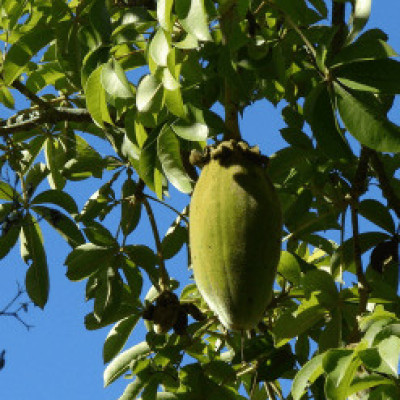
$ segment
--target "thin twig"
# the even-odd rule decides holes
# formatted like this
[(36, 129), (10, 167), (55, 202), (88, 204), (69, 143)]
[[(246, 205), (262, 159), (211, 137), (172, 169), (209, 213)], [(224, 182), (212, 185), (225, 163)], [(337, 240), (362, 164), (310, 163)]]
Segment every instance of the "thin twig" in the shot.
[(17, 283), (17, 287), (18, 286), (16, 295), (6, 304), (2, 310), (0, 310), (0, 316), (5, 316), (12, 317), (16, 319), (28, 330), (33, 327), (33, 326), (27, 323), (20, 317), (19, 312), (22, 310), (26, 311), (27, 309), (27, 304), (29, 303), (23, 303), (14, 311), (8, 311), (16, 302), (21, 295), (25, 293), (21, 286)]
[(52, 108), (52, 106), (47, 102), (42, 99), (34, 93), (31, 91), (23, 84), (19, 80), (15, 80), (12, 84), (12, 86), (22, 94), (29, 99), (35, 104), (41, 108), (48, 110)]
[(152, 209), (146, 197), (142, 200), (149, 218), (156, 246), (158, 259), (159, 259), (159, 264), (160, 272), (159, 285), (162, 291), (169, 289), (169, 277), (166, 269), (162, 252), (161, 242), (156, 222)]
[(145, 197), (162, 205), (168, 208), (174, 212), (185, 221), (186, 224), (190, 223), (189, 222), (189, 221), (185, 215), (175, 208), (161, 200), (157, 199), (157, 198), (147, 194), (144, 194)]

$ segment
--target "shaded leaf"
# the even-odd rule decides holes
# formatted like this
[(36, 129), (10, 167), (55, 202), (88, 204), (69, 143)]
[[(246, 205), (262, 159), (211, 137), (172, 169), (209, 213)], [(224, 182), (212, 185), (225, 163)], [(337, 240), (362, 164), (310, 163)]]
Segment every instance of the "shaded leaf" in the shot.
[(43, 218), (55, 229), (60, 233), (60, 234), (68, 243), (73, 248), (79, 245), (82, 245), (85, 241), (84, 237), (76, 223), (65, 215), (57, 210), (52, 208), (41, 206), (33, 206), (32, 210), (39, 214)]
[(102, 268), (106, 268), (114, 254), (115, 250), (114, 248), (99, 246), (90, 243), (86, 243), (75, 248), (66, 258), (65, 263), (67, 266), (67, 276), (70, 280), (75, 281), (83, 280)]
[(335, 83), (335, 91), (337, 95), (337, 102), (340, 115), (347, 129), (360, 143), (377, 151), (384, 152), (400, 152), (400, 128), (388, 120), (380, 108), (375, 98), (367, 95), (367, 93), (359, 93), (351, 92)]
[(395, 225), (392, 217), (388, 209), (383, 204), (376, 200), (372, 199), (366, 199), (361, 202), (359, 206), (359, 213), (365, 218), (369, 220), (378, 226), (390, 233), (395, 233)]
[(49, 276), (46, 255), (43, 244), (43, 240), (41, 230), (36, 220), (32, 215), (28, 214), (24, 219), (20, 238), (21, 242), (21, 254), (27, 264), (31, 261), (29, 268), (26, 274), (25, 284), (28, 295), (35, 304), (41, 308), (44, 308), (48, 298), (49, 290)]
[(360, 61), (342, 65), (334, 69), (333, 72), (340, 82), (349, 87), (356, 90), (363, 90), (378, 93), (395, 94), (400, 93), (400, 62), (389, 58), (385, 59)]
[(35, 204), (50, 203), (59, 206), (65, 210), (73, 216), (78, 214), (78, 209), (75, 200), (67, 193), (63, 191), (59, 190), (46, 190), (37, 195), (33, 200), (32, 198), (31, 204)]
[(314, 88), (306, 98), (304, 109), (304, 114), (310, 125), (314, 136), (317, 141), (318, 147), (329, 157), (334, 159), (343, 158), (351, 159), (353, 155), (347, 142), (343, 135), (340, 131), (338, 123), (336, 119), (330, 97), (326, 86), (323, 84)]

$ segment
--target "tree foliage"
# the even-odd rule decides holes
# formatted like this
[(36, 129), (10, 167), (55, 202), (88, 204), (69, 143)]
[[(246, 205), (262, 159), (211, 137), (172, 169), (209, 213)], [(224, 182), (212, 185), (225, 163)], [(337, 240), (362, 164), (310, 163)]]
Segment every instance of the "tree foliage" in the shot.
[[(86, 280), (86, 300), (93, 300), (93, 311), (84, 318), (87, 330), (111, 326), (104, 345), (105, 386), (124, 376), (131, 378), (119, 400), (149, 399), (273, 399), (282, 397), (281, 378), (293, 381), (288, 399), (399, 399), (400, 314), (398, 292), (398, 220), (400, 216), (400, 129), (387, 115), (400, 88), (400, 65), (385, 33), (379, 29), (363, 30), (370, 13), (370, 0), (354, 0), (351, 21), (344, 20), (346, 1), (290, 0), (108, 0), (3, 0), (0, 5), (1, 51), (0, 102), (15, 113), (0, 122), (1, 167), (12, 172), (9, 179), (0, 181), (1, 259), (20, 241), (21, 256), (27, 266), (26, 289), (31, 301), (44, 309), (50, 286), (42, 224), (50, 224), (72, 247), (65, 261), (68, 280)], [(285, 126), (280, 132), (287, 145), (269, 157), (269, 175), (277, 188), (284, 213), (284, 237), (273, 299), (257, 329), (246, 333), (225, 331), (201, 297), (194, 283), (179, 287), (165, 264), (188, 245), (188, 210), (175, 210), (173, 199), (165, 200), (170, 186), (190, 195), (199, 172), (189, 164), (190, 153), (225, 138), (240, 138), (238, 115), (253, 103), (263, 99), (281, 107)], [(158, 201), (178, 214), (164, 238), (160, 236), (153, 206)], [(90, 178), (97, 178), (98, 188), (80, 210), (73, 193)], [(124, 350), (125, 344), (140, 318), (145, 318), (148, 333), (141, 343)], [(146, 217), (152, 229), (155, 243), (134, 243), (132, 235)], [(91, 142), (93, 137), (111, 147), (106, 157)], [(360, 230), (360, 217), (370, 221), (371, 230)], [(17, 91), (25, 98), (24, 107), (15, 101)], [(226, 110), (224, 118), (215, 112), (218, 103)], [(143, 293), (143, 282), (151, 282), (150, 292)], [(332, 241), (332, 231), (340, 240)]]

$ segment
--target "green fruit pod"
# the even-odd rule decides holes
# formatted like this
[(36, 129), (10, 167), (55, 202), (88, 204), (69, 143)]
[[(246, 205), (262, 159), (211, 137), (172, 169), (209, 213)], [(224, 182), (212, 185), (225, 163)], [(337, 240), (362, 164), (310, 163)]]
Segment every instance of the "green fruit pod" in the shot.
[(241, 330), (252, 329), (262, 318), (267, 306), (271, 299), (281, 248), (282, 214), (279, 200), (273, 185), (268, 176), (264, 164), (265, 158), (259, 154), (258, 148), (250, 148), (243, 142), (230, 141), (221, 143), (216, 147), (208, 152), (206, 162), (194, 190), (190, 205), (190, 226), (189, 230), (192, 264), (195, 280), (200, 292), (212, 311), (216, 313), (223, 325), (228, 329)]

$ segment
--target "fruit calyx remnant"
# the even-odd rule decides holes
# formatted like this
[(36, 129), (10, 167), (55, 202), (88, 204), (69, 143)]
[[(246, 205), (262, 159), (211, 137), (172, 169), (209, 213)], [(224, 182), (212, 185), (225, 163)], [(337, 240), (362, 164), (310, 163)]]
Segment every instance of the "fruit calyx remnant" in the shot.
[(231, 140), (223, 141), (214, 146), (207, 146), (203, 152), (196, 150), (192, 150), (189, 160), (192, 165), (202, 167), (206, 165), (211, 159), (219, 160), (221, 166), (228, 166), (236, 164), (245, 159), (246, 159), (264, 168), (267, 167), (269, 159), (267, 156), (261, 154), (258, 145), (251, 147), (244, 141), (238, 141), (234, 139), (229, 139)]

